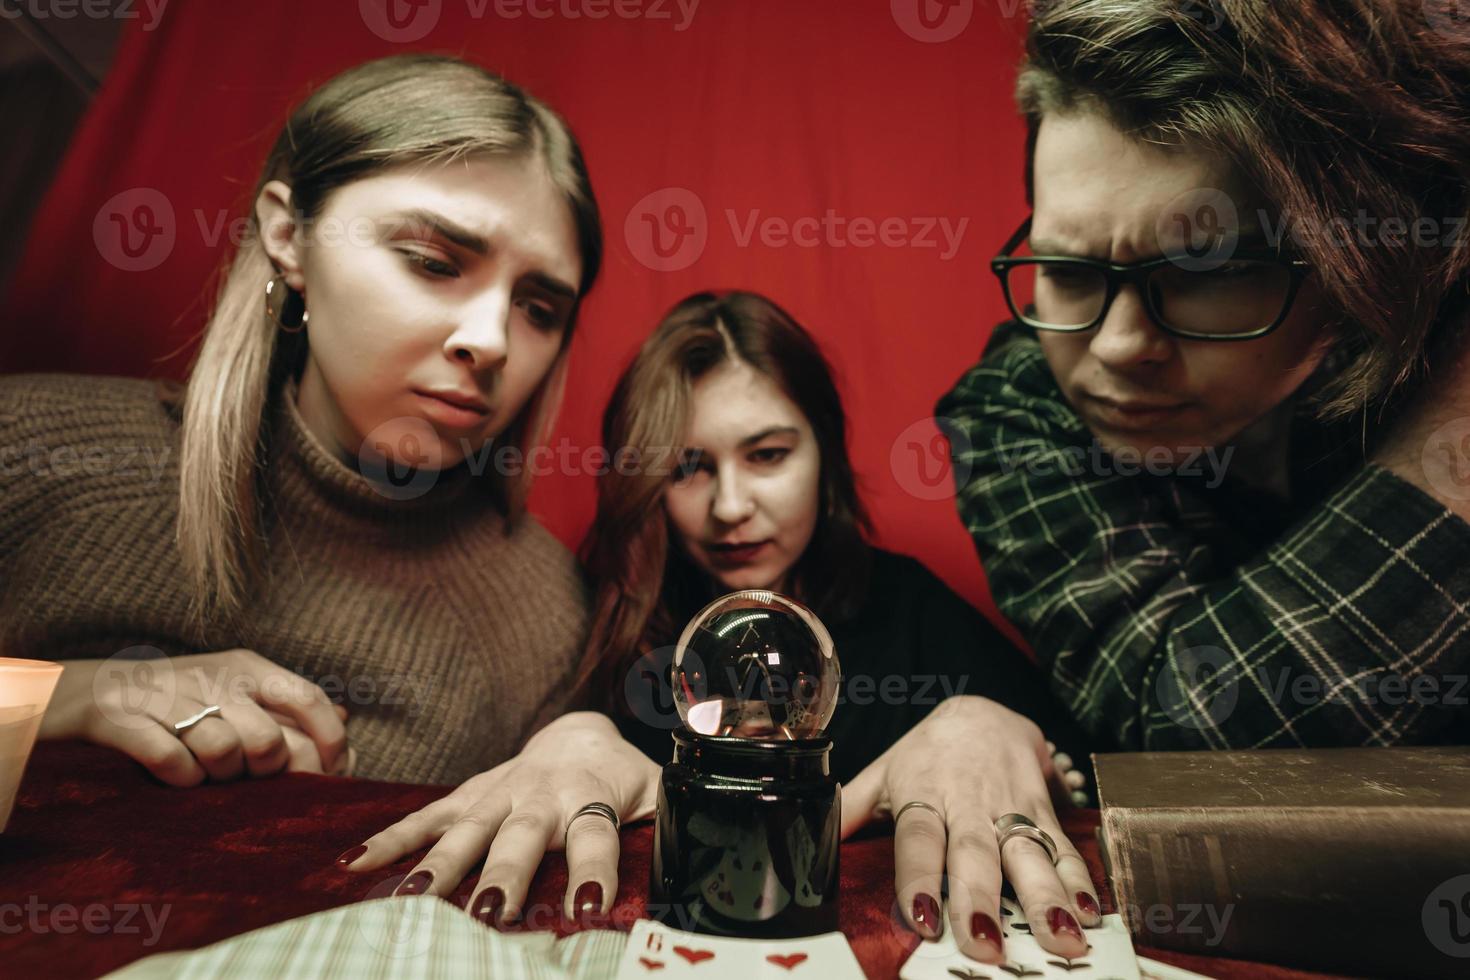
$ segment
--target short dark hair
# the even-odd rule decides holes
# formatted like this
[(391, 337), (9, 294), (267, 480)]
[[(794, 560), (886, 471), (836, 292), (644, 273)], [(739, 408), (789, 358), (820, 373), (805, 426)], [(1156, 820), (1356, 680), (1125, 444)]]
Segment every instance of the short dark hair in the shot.
[[(1455, 17), (1445, 0), (1036, 0), (1016, 95), (1027, 120), (1026, 189), (1032, 200), (1034, 151), (1041, 118), (1048, 113), (1099, 111), (1121, 130), (1149, 143), (1220, 153), (1289, 221), (1300, 255), (1310, 261), (1335, 321), (1334, 373), (1314, 394), (1322, 418), (1346, 416), (1385, 398), (1421, 368), (1435, 342), (1460, 331), (1470, 299), (1470, 242), (1463, 221), (1470, 208), (1470, 26)], [(1391, 244), (1351, 238), (1345, 244), (1302, 229), (1329, 229), (1361, 213), (1382, 219), (1433, 217), (1457, 233), (1453, 242)]]

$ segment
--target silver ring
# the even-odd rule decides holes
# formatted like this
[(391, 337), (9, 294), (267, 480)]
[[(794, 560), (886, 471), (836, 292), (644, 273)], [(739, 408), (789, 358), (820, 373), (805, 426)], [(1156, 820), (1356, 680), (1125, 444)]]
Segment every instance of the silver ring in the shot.
[(614, 808), (604, 802), (593, 802), (582, 807), (571, 816), (567, 822), (564, 832), (564, 850), (572, 823), (585, 815), (596, 815), (604, 817), (612, 823), (614, 832), (618, 831), (620, 824), (619, 818)]
[(905, 812), (911, 808), (916, 807), (929, 811), (939, 819), (943, 825), (945, 821), (943, 816), (939, 810), (929, 803), (917, 800), (906, 802), (894, 815), (892, 819), (895, 828), (899, 819)]
[(219, 705), (215, 704), (206, 707), (197, 713), (172, 725), (173, 733), (179, 737), (206, 718), (220, 715), (222, 710)]
[(1052, 837), (1037, 827), (1031, 819), (1019, 813), (1009, 813), (1003, 815), (994, 822), (998, 837), (998, 849), (1002, 852), (1007, 841), (1013, 837), (1020, 837), (1033, 841), (1045, 850), (1050, 861), (1055, 866), (1058, 860), (1058, 850)]

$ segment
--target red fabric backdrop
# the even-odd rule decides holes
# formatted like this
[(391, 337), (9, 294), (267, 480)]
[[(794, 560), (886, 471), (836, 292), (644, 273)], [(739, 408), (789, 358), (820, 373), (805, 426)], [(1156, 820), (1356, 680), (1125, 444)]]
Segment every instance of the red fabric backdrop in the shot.
[[(954, 512), (950, 480), (931, 415), (935, 401), (974, 359), (1004, 306), (985, 262), (1024, 215), (1021, 181), (1023, 128), (1011, 104), (1011, 88), (1024, 30), (1020, 0), (255, 0), (247, 4), (171, 0), (158, 17), (139, 0), (111, 73), (81, 126), (31, 229), (28, 248), (7, 296), (0, 369), (182, 377), (205, 318), (214, 280), (266, 153), (291, 104), (334, 73), (366, 59), (417, 49), (460, 54), (504, 74), (557, 107), (580, 135), (604, 212), (609, 256), (575, 339), (568, 396), (555, 438), (578, 448), (596, 446), (599, 416), (619, 370), (669, 305), (698, 289), (740, 287), (765, 292), (817, 334), (837, 370), (851, 421), (853, 457), (884, 546), (916, 555), (993, 616), (980, 566)], [(575, 545), (593, 516), (594, 480), (573, 467), (540, 480), (532, 508), (568, 545)], [(144, 251), (131, 256), (120, 236), (125, 225)]]

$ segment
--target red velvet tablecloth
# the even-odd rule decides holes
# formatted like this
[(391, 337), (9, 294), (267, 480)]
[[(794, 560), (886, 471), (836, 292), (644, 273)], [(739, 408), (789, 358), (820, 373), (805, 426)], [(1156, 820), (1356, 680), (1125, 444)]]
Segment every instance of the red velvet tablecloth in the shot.
[[(94, 977), (152, 953), (203, 946), (265, 925), (388, 893), (414, 864), (414, 856), (374, 874), (352, 875), (333, 866), (337, 854), (446, 792), (448, 788), (297, 775), (180, 790), (162, 786), (125, 756), (82, 743), (40, 743), (31, 759), (9, 827), (0, 837), (0, 976)], [(917, 941), (895, 913), (891, 837), (884, 835), (846, 842), (842, 849), (841, 927), (870, 978), (892, 978)], [(642, 914), (646, 903), (652, 828), (645, 824), (624, 829), (618, 896), (608, 924), (626, 929)], [(528, 901), (529, 925), (567, 934), (577, 927), (559, 916), (567, 872), (560, 853), (544, 860)], [(1215, 977), (1290, 978), (1310, 975), (1280, 968), (1141, 949), (1146, 954)], [(1098, 811), (1083, 810), (1066, 815), (1065, 828), (1102, 882), (1095, 835)], [(461, 885), (452, 899), (463, 906), (473, 889), (472, 879)]]

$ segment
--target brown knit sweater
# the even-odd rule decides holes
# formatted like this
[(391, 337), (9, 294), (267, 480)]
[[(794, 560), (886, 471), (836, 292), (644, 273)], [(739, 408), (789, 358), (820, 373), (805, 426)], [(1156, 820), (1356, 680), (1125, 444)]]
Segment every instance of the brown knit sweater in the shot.
[(319, 684), (349, 711), (348, 738), (358, 755), (356, 775), (394, 781), (457, 783), (510, 757), (522, 742), (539, 710), (563, 708), (587, 623), (587, 595), (575, 558), (529, 516), (507, 537), (503, 516), (465, 466), (443, 473), (421, 497), (392, 500), (360, 473), (331, 454), (304, 426), (290, 384), (275, 406), (267, 513), (268, 569), (236, 629), (212, 626), (199, 636), (187, 625), (188, 591), (175, 540), (178, 505), (180, 423), (155, 383), (141, 380), (60, 375), (0, 376), (0, 646), (9, 655), (54, 659), (105, 658), (133, 646), (150, 645), (171, 656), (247, 647)]

